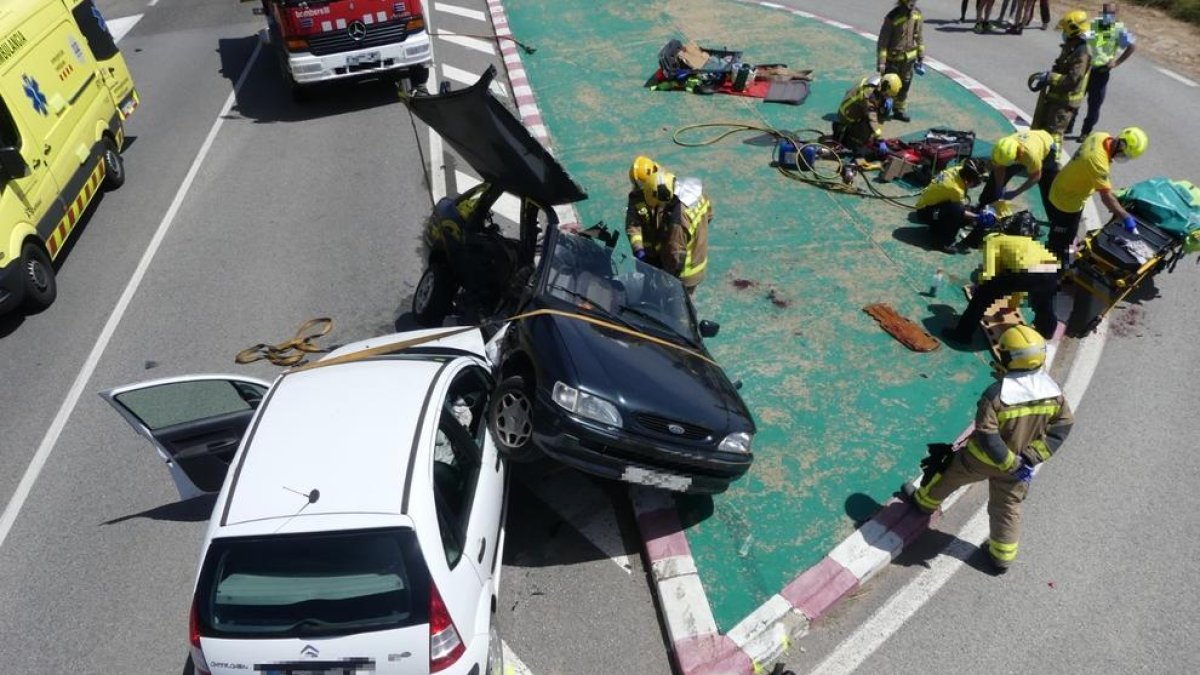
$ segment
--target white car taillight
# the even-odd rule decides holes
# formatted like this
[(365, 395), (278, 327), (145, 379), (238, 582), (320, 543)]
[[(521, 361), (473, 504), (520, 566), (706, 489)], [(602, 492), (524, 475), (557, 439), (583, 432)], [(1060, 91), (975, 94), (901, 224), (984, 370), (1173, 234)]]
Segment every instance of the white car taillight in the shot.
[(465, 652), (465, 647), (449, 613), (435, 585), (431, 585), (429, 621), (430, 641), (430, 662), (429, 669), (431, 673), (439, 672), (454, 664)]
[(189, 630), (190, 652), (195, 674), (198, 675), (211, 675), (208, 665), (201, 649), (201, 643), (197, 610), (194, 600), (189, 617)]

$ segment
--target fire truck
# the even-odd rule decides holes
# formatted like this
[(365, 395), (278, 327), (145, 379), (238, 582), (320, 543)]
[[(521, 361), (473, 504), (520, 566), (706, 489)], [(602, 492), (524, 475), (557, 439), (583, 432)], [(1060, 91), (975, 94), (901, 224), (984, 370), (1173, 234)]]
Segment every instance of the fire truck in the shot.
[(421, 0), (258, 0), (262, 6), (253, 8), (255, 13), (265, 15), (268, 23), (268, 38), (278, 57), (281, 71), (294, 98), (302, 101), (311, 85), (338, 80), (374, 78), (391, 78), (399, 83), (406, 80), (410, 88), (424, 85), (432, 59), (432, 49)]

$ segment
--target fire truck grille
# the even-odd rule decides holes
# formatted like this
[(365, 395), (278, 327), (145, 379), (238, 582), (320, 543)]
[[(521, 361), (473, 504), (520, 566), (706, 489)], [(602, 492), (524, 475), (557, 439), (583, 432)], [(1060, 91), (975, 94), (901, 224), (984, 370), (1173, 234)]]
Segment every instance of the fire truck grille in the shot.
[(407, 21), (402, 21), (382, 24), (371, 24), (366, 26), (366, 35), (360, 40), (354, 40), (348, 31), (344, 29), (309, 38), (310, 51), (314, 55), (320, 56), (395, 43), (403, 41), (407, 36)]

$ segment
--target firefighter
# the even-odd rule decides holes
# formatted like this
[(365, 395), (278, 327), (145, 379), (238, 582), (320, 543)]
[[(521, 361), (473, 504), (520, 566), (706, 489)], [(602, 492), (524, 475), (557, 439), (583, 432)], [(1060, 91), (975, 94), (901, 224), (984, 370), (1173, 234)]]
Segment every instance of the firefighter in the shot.
[(1088, 42), (1091, 54), (1091, 70), (1086, 92), (1087, 104), (1087, 112), (1080, 130), (1080, 139), (1091, 133), (1099, 118), (1101, 108), (1105, 99), (1107, 87), (1111, 71), (1119, 66), (1134, 53), (1136, 46), (1133, 34), (1120, 22), (1116, 21), (1117, 7), (1116, 3), (1104, 3), (1101, 16), (1091, 24), (1091, 35)]
[(1035, 74), (1029, 78), (1030, 89), (1039, 92), (1031, 128), (1049, 131), (1061, 149), (1062, 140), (1084, 97), (1090, 72), (1091, 58), (1086, 37), (1088, 25), (1088, 14), (1082, 10), (1073, 10), (1065, 14), (1058, 24), (1063, 40), (1059, 57), (1055, 61), (1051, 70)]
[[(1050, 188), (1058, 172), (1057, 145), (1049, 132), (1042, 130), (1028, 130), (1014, 133), (998, 140), (992, 149), (992, 175), (980, 198), (980, 205), (986, 205), (1002, 199), (1011, 201), (1035, 184), (1039, 186), (1043, 204), (1048, 200)], [(1007, 184), (1012, 175), (1023, 173), (1027, 179), (1015, 190), (1005, 191)]]
[(897, 0), (897, 4), (885, 17), (877, 41), (877, 69), (880, 73), (897, 75), (901, 82), (900, 89), (894, 96), (891, 118), (909, 123), (910, 119), (906, 111), (906, 101), (914, 73), (924, 75), (926, 71), (923, 61), (925, 48), (922, 33), (923, 20), (921, 12), (916, 8), (916, 0)]
[(626, 215), (626, 232), (634, 256), (679, 278), (690, 296), (704, 279), (707, 263), (707, 249), (708, 227), (713, 217), (713, 206), (703, 191), (701, 181), (696, 178), (677, 178), (648, 157), (640, 156), (634, 160), (629, 173), (631, 184)]
[(1052, 338), (1057, 328), (1057, 319), (1054, 312), (1054, 297), (1057, 291), (1061, 265), (1059, 259), (1037, 241), (1026, 236), (991, 233), (983, 238), (983, 266), (980, 276), (980, 282), (955, 327), (943, 329), (942, 334), (947, 340), (963, 344), (969, 343), (988, 308), (996, 301), (1010, 295), (1010, 308), (1019, 304), (1020, 294), (1028, 294), (1029, 303), (1034, 315), (1033, 327), (1046, 339)]
[(978, 223), (981, 227), (990, 227), (996, 223), (996, 214), (990, 209), (978, 212), (968, 209), (968, 190), (981, 184), (983, 180), (983, 170), (979, 162), (970, 158), (959, 165), (949, 167), (940, 172), (921, 193), (915, 206), (918, 220), (930, 226), (933, 247), (953, 253), (957, 234), (961, 228)]
[(1114, 219), (1120, 220), (1127, 231), (1136, 232), (1137, 220), (1125, 210), (1113, 194), (1110, 179), (1111, 162), (1122, 162), (1142, 156), (1148, 145), (1148, 135), (1139, 127), (1130, 127), (1121, 131), (1116, 137), (1104, 132), (1096, 132), (1085, 138), (1075, 155), (1059, 173), (1051, 186), (1045, 207), (1050, 224), (1048, 247), (1062, 260), (1066, 261), (1069, 248), (1077, 233), (1084, 205), (1094, 192), (1099, 192), (1101, 202), (1107, 207)]
[(833, 134), (835, 139), (849, 150), (859, 154), (876, 151), (881, 157), (888, 153), (887, 145), (883, 138), (882, 120), (892, 104), (892, 98), (900, 91), (902, 84), (899, 76), (893, 73), (864, 78), (847, 91), (838, 109), (837, 118), (833, 123)]
[(1047, 346), (1042, 336), (1028, 326), (1018, 325), (1005, 330), (999, 341), (998, 381), (984, 391), (978, 403), (974, 430), (963, 448), (945, 456), (940, 469), (928, 476), (914, 492), (909, 484), (904, 489), (921, 512), (934, 513), (943, 501), (960, 487), (985, 480), (989, 483), (990, 536), (987, 542), (987, 552), (997, 573), (1004, 573), (1017, 557), (1023, 505), (1036, 466), (1049, 460), (1060, 448), (1073, 427), (1073, 414), (1059, 386), (1044, 369)]

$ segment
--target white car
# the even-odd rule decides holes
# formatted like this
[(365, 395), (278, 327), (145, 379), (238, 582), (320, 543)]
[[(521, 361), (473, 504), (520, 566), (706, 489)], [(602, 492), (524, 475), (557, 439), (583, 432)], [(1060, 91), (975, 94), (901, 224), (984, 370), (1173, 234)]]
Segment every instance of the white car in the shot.
[[(183, 498), (218, 491), (195, 582), (190, 625), (191, 658), (198, 674), (464, 673), (501, 675), (501, 644), (492, 622), (503, 546), (506, 466), (489, 437), (484, 416), (494, 384), (480, 334), (475, 330), (400, 353), (282, 374), (273, 384), (232, 374), (168, 378), (121, 387), (101, 393), (162, 456)], [(329, 358), (436, 331), (422, 331), (358, 342), (335, 351)]]

